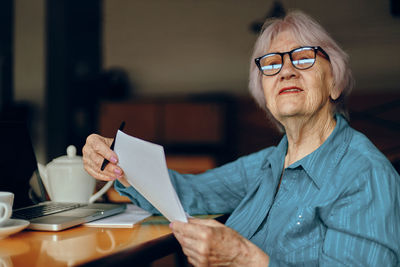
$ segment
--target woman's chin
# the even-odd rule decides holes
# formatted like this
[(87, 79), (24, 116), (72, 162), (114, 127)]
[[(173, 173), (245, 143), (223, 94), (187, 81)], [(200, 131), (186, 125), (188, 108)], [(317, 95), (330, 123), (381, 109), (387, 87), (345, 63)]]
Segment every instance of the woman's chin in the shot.
[(278, 117), (285, 118), (294, 117), (299, 115), (302, 114), (301, 109), (298, 107), (286, 107), (279, 110), (278, 109), (277, 115)]

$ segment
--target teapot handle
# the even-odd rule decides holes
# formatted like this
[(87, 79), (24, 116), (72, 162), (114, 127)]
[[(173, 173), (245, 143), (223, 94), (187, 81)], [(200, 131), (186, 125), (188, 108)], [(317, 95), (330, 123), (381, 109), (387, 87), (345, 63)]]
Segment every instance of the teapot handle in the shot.
[(46, 166), (40, 163), (37, 163), (39, 172), (39, 175), (43, 183), (48, 195), (49, 196), (52, 201), (53, 199), (53, 197), (50, 186), (48, 181), (47, 172)]
[(95, 201), (100, 197), (112, 186), (114, 181), (108, 181), (101, 189), (89, 198), (89, 203), (93, 203)]

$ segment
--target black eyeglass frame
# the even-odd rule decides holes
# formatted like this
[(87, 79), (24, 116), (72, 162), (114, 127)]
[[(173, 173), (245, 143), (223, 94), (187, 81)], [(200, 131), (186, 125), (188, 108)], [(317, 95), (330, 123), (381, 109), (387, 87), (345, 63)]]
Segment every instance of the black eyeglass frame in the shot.
[[(319, 50), (324, 56), (325, 56), (328, 61), (330, 61), (329, 55), (319, 46), (301, 46), (303, 47), (299, 47), (287, 52), (279, 52), (269, 53), (264, 55), (257, 58), (255, 58), (255, 63), (262, 74), (266, 76), (273, 76), (279, 73), (281, 70), (283, 66), (284, 59), (284, 55), (288, 54), (293, 67), (300, 70), (305, 70), (310, 68), (315, 64), (315, 60), (309, 67), (304, 68), (300, 68), (293, 64), (292, 53), (297, 50), (305, 48), (309, 48), (313, 49), (314, 53), (314, 60), (315, 58), (316, 60), (316, 56)], [(281, 68), (275, 73), (273, 74), (265, 74), (263, 70), (262, 69), (260, 62), (263, 58), (271, 55), (279, 55), (281, 56), (282, 64)]]

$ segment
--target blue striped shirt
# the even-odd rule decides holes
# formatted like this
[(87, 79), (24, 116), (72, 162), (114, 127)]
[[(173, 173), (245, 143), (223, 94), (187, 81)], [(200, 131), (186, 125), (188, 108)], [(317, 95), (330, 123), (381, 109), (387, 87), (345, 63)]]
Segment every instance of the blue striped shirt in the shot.
[[(191, 214), (232, 213), (225, 225), (234, 229), (266, 252), (270, 258), (270, 266), (339, 266), (343, 265), (358, 266), (400, 266), (400, 177), (391, 164), (365, 136), (351, 128), (342, 116), (336, 115), (336, 127), (327, 140), (315, 151), (286, 168), (278, 191), (278, 185), (282, 172), (288, 144), (285, 135), (277, 147), (270, 147), (204, 173), (195, 175), (187, 174), (183, 175), (171, 170), (169, 172), (171, 180), (181, 200), (184, 209)], [(159, 213), (132, 187), (124, 188), (120, 183), (116, 183), (116, 188), (121, 194), (129, 196), (134, 203), (154, 213)]]

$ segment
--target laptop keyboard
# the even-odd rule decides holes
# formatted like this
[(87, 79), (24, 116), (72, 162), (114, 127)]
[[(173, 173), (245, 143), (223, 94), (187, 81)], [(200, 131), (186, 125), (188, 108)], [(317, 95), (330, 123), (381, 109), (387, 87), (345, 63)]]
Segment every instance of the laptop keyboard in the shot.
[(84, 206), (88, 205), (86, 204), (74, 203), (56, 203), (48, 202), (46, 203), (29, 207), (16, 210), (13, 211), (12, 218), (28, 220), (53, 214), (61, 212), (78, 208)]

